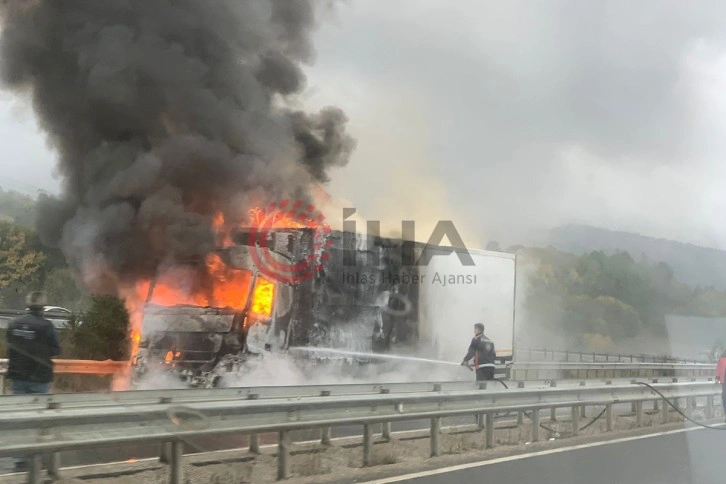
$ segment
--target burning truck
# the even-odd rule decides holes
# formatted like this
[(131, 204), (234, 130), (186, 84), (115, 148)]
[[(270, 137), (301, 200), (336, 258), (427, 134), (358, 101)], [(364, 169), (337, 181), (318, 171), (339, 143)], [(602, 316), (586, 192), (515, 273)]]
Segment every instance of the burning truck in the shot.
[[(139, 340), (133, 361), (133, 380), (140, 381), (148, 371), (170, 371), (189, 385), (205, 387), (224, 385), (225, 375), (241, 375), (249, 358), (263, 358), (266, 354), (284, 352), (302, 358), (342, 358), (370, 364), (369, 354), (415, 356), (457, 361), (462, 355), (475, 322), (485, 322), (487, 335), (495, 341), (501, 358), (511, 358), (514, 335), (516, 258), (513, 254), (447, 247), (339, 231), (326, 231), (322, 245), (316, 229), (307, 227), (269, 229), (262, 238), (250, 236), (250, 230), (237, 230), (223, 246), (202, 260), (164, 272), (148, 284)], [(310, 260), (319, 260), (307, 277), (292, 280), (275, 276), (270, 267), (303, 267)], [(326, 256), (315, 259), (316, 250), (319, 256), (323, 246)], [(262, 247), (266, 257), (258, 257)]]

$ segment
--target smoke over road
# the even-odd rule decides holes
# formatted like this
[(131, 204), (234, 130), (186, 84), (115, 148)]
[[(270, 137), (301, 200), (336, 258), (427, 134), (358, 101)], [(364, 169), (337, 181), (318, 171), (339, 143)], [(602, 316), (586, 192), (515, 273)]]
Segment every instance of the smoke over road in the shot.
[(315, 26), (314, 2), (305, 0), (107, 0), (6, 0), (0, 4), (2, 28), (0, 67), (2, 87), (29, 96), (50, 144), (59, 154), (59, 171), (65, 181), (61, 199), (43, 198), (39, 218), (39, 232), (45, 244), (60, 246), (88, 289), (97, 292), (114, 292), (127, 283), (152, 276), (160, 266), (203, 254), (214, 246), (213, 217), (217, 212), (238, 220), (252, 204), (264, 204), (281, 197), (308, 198), (311, 186), (328, 180), (328, 168), (346, 165), (355, 143), (345, 130), (347, 118), (338, 108), (329, 107), (316, 114), (296, 110), (297, 96), (306, 88), (302, 66), (312, 62), (314, 53), (310, 35)]

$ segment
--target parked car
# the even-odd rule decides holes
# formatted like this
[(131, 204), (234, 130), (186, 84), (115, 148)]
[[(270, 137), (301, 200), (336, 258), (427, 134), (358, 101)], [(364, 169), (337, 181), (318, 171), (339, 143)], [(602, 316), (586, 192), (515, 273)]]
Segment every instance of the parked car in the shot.
[[(73, 312), (65, 308), (56, 306), (47, 306), (44, 308), (44, 312), (46, 315), (46, 319), (50, 320), (53, 324), (55, 328), (59, 330), (63, 330), (68, 328), (68, 323), (69, 319), (73, 316)], [(59, 317), (61, 313), (64, 317)], [(80, 320), (76, 324), (80, 324)], [(67, 314), (67, 318), (65, 317)]]

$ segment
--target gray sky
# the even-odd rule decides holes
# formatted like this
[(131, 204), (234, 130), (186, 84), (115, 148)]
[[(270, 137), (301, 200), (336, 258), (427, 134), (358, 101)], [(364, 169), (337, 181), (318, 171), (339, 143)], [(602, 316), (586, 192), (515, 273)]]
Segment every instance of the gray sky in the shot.
[[(309, 70), (307, 103), (312, 107), (334, 103), (347, 113), (358, 147), (348, 167), (332, 172), (331, 193), (359, 208), (363, 215), (397, 225), (402, 218), (418, 220), (423, 239), (435, 219), (452, 218), (471, 241), (514, 240), (531, 228), (578, 222), (726, 248), (726, 226), (721, 223), (726, 207), (726, 193), (722, 188), (726, 165), (726, 41), (721, 24), (726, 15), (724, 2), (640, 1), (565, 1), (389, 0), (385, 2), (350, 0), (326, 18), (316, 38), (317, 62)], [(58, 191), (59, 181), (53, 177), (54, 156), (47, 148), (23, 99), (0, 97), (0, 186)]]

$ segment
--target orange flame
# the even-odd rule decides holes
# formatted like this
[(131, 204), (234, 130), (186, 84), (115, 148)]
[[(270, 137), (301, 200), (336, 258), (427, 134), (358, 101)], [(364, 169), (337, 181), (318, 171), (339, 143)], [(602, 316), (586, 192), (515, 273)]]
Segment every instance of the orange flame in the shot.
[(255, 286), (251, 308), (251, 312), (257, 315), (268, 317), (272, 316), (272, 311), (274, 298), (275, 288), (274, 284), (270, 281), (261, 277), (258, 277)]
[(216, 241), (218, 246), (223, 247), (229, 247), (233, 245), (232, 234), (231, 228), (226, 225), (225, 220), (224, 214), (218, 211), (213, 218), (212, 226), (216, 234)]
[[(187, 305), (242, 309), (246, 306), (251, 284), (252, 275), (249, 271), (236, 269), (228, 266), (217, 253), (210, 253), (205, 258), (204, 263), (201, 267), (187, 266), (177, 266), (162, 272), (154, 281), (153, 290), (149, 299), (150, 280), (140, 280), (131, 288), (127, 288), (121, 293), (130, 316), (131, 358), (137, 355), (141, 338), (141, 328), (143, 317), (143, 310), (148, 298), (150, 303), (163, 306)], [(301, 219), (294, 210), (286, 211), (277, 211), (270, 214), (258, 206), (248, 210), (248, 220), (234, 223), (226, 219), (223, 213), (216, 213), (212, 219), (212, 226), (216, 234), (216, 242), (219, 247), (233, 246), (232, 233), (235, 228), (250, 226), (258, 227), (263, 223), (270, 228), (301, 228), (314, 225), (311, 221)], [(275, 293), (275, 287), (272, 282), (262, 278), (258, 278), (254, 288), (251, 312), (259, 316), (268, 317), (272, 315)]]
[(203, 268), (189, 266), (181, 267), (175, 267), (161, 274), (155, 282), (149, 302), (156, 305), (171, 307), (177, 305), (190, 305), (204, 307), (231, 308), (239, 310), (245, 307), (251, 283), (252, 275), (249, 271), (232, 268), (226, 265), (218, 254), (208, 254)]

